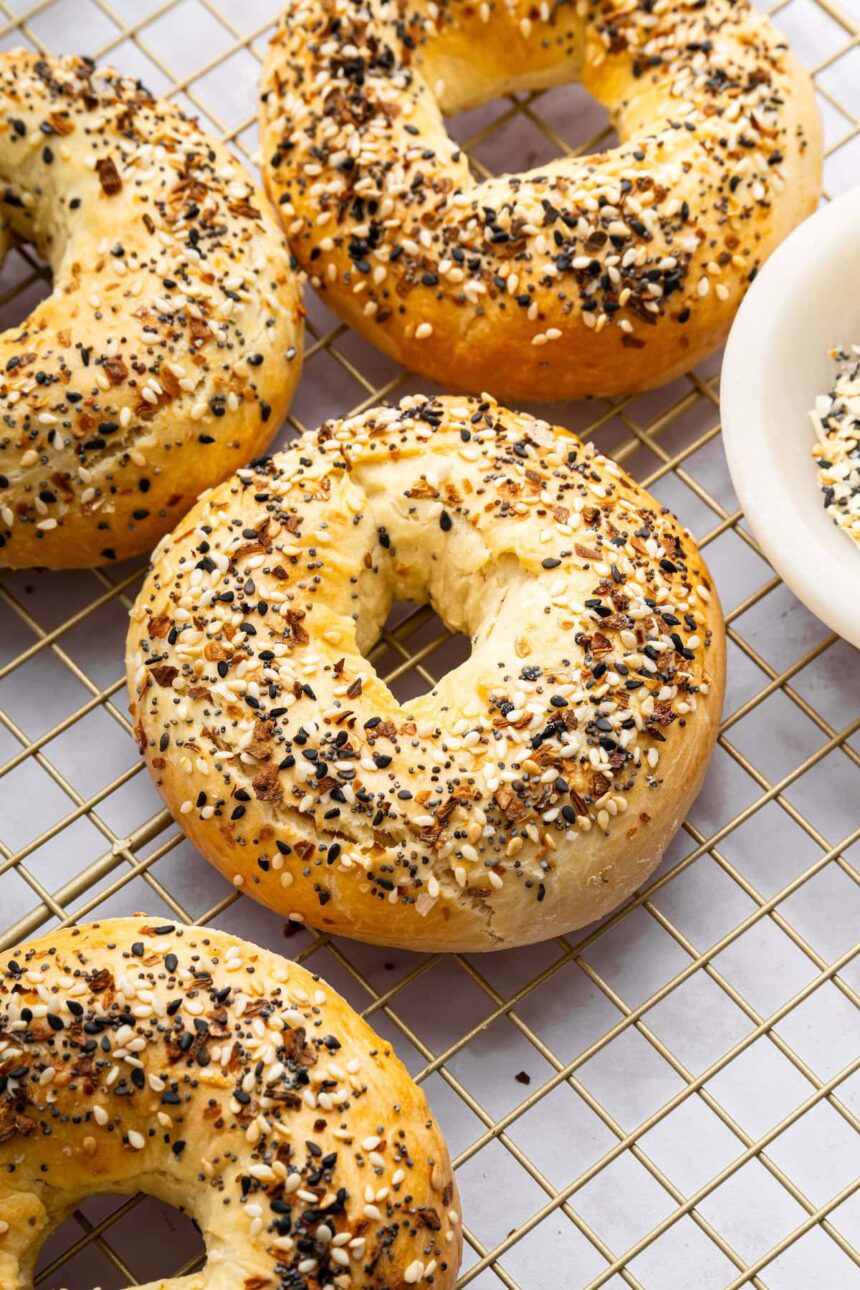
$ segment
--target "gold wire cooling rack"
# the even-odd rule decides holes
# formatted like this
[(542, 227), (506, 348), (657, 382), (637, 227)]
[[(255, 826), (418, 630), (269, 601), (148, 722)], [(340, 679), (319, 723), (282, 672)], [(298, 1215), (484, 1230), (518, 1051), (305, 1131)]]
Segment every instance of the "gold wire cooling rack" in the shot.
[[(730, 679), (725, 718), (707, 786), (657, 874), (634, 899), (597, 927), (527, 950), (484, 956), (411, 956), (335, 941), (289, 925), (287, 950), (336, 984), (396, 1045), (428, 1093), (452, 1147), (465, 1206), (467, 1247), (460, 1286), (517, 1290), (764, 1288), (844, 1290), (860, 1286), (858, 1145), (860, 1018), (854, 943), (860, 916), (860, 736), (860, 661), (797, 604), (760, 556), (731, 491), (719, 443), (717, 362), (647, 397), (553, 408), (550, 414), (612, 453), (692, 527), (715, 573), (727, 609)], [(142, 575), (140, 565), (68, 575), (8, 574), (0, 577), (0, 941), (5, 947), (62, 923), (143, 909), (188, 922), (214, 921), (283, 948), (281, 922), (225, 886), (192, 851), (159, 805), (135, 756), (121, 678), (124, 619)], [(252, 161), (256, 78), (277, 0), (0, 0), (0, 44), (90, 54), (142, 77), (156, 92), (174, 94)], [(83, 1207), (48, 1243), (36, 1284), (84, 1290), (191, 1272), (203, 1263), (200, 1248), (148, 1199), (135, 1197)], [(860, 15), (831, 0), (782, 0), (771, 10), (815, 76), (827, 135), (826, 198), (860, 179)], [(494, 103), (453, 123), (480, 175), (606, 145), (610, 130), (595, 105), (571, 88)], [(365, 345), (311, 298), (306, 370), (285, 434), (414, 390), (414, 380)], [(427, 609), (411, 606), (390, 621), (373, 657), (379, 671), (402, 696), (423, 690), (466, 649)], [(0, 287), (3, 326), (20, 319), (47, 288), (44, 271), (25, 247), (10, 254)]]

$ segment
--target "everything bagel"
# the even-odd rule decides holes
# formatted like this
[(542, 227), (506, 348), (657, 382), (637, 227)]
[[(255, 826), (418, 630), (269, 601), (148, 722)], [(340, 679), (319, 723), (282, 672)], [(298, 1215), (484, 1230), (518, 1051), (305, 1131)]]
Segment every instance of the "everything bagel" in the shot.
[(206, 1241), (207, 1265), (192, 1276), (153, 1282), (147, 1290), (388, 1290), (412, 1286), (453, 1287), (461, 1251), (457, 1192), (444, 1142), (429, 1113), (428, 1104), (388, 1045), (328, 986), (292, 962), (215, 929), (158, 924), (138, 916), (58, 931), (0, 957), (0, 1284), (4, 1290), (31, 1290), (38, 1251), (48, 1233), (90, 1194), (145, 1191), (191, 1214)]
[[(689, 534), (617, 466), (566, 432), (483, 399), (415, 397), (309, 433), (210, 492), (159, 546), (131, 618), (126, 667), (135, 732), (158, 789), (189, 838), (238, 887), (292, 918), (364, 940), (413, 948), (475, 950), (540, 940), (592, 921), (617, 905), (652, 871), (700, 786), (715, 738), (723, 694), (724, 630), (714, 587)], [(394, 600), (429, 601), (451, 628), (472, 636), (472, 655), (428, 693), (401, 705), (366, 660)]]
[(0, 565), (66, 567), (99, 564), (146, 551), (174, 524), (202, 489), (220, 480), (266, 445), (281, 422), (298, 379), (301, 360), (300, 295), (284, 242), (264, 198), (233, 156), (170, 103), (153, 98), (137, 81), (78, 58), (55, 58), (19, 51), (0, 56), (0, 250), (12, 234), (33, 243), (54, 271), (53, 291), (24, 322), (0, 335)]
[[(536, 400), (628, 393), (664, 382), (699, 361), (722, 341), (747, 285), (774, 246), (816, 206), (821, 162), (820, 128), (811, 82), (767, 20), (742, 0), (593, 0), (535, 5), (529, 0), (467, 4), (455, 0), (291, 0), (273, 39), (264, 69), (261, 120), (266, 185), (281, 209), (292, 250), (325, 302), (390, 356), (444, 385)], [(554, 85), (577, 78), (609, 110), (621, 144), (604, 154), (561, 159), (529, 172), (475, 182), (463, 151), (447, 136), (442, 116), (502, 94)]]

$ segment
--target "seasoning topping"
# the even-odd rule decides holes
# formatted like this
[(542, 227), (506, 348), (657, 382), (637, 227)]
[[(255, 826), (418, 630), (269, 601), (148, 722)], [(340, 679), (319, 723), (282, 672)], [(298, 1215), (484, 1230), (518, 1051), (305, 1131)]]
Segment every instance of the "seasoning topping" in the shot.
[[(678, 821), (678, 788), (661, 800), (662, 760), (690, 739), (693, 763), (714, 737), (721, 682), (720, 617), (693, 540), (610, 460), (561, 431), (484, 399), (415, 397), (325, 426), (248, 468), (206, 498), (162, 545), (132, 615), (127, 661), (137, 737), (161, 791), (196, 842), (237, 885), (290, 916), (388, 943), (493, 943), (523, 935), (523, 925), (498, 931), (496, 905), (515, 890), (522, 912), (546, 895), (551, 906), (578, 870), (585, 835), (595, 831), (633, 854), (647, 843), (647, 820), (661, 812)], [(430, 600), (451, 627), (472, 637), (472, 657), (422, 696), (400, 704), (366, 659), (392, 600)]]
[[(784, 232), (814, 207), (821, 151), (810, 80), (788, 58), (785, 42), (745, 0), (688, 0), (673, 4), (643, 0), (582, 0), (570, 5), (428, 3), (423, 0), (289, 0), (264, 67), (262, 110), (265, 178), (279, 208), (293, 251), (314, 288), (358, 330), (422, 374), (470, 388), (504, 390), (509, 396), (546, 398), (627, 392), (665, 379), (711, 349), (765, 257)], [(621, 143), (604, 154), (565, 157), (525, 173), (475, 180), (464, 152), (444, 132), (441, 117), (517, 88), (540, 88), (576, 76), (609, 108)]]
[(180, 1196), (208, 1242), (232, 1250), (243, 1290), (384, 1290), (403, 1281), (451, 1290), (461, 1250), (456, 1191), (445, 1148), (424, 1101), (391, 1051), (325, 984), (297, 965), (213, 929), (148, 925), (136, 917), (69, 929), (21, 946), (14, 957), (0, 956), (0, 1211), (18, 1215), (15, 1225), (0, 1223), (0, 1259), (13, 1281), (31, 1267), (46, 1231), (93, 1185), (150, 1189), (162, 1177), (170, 1197)]
[(54, 271), (54, 290), (25, 321), (0, 338), (0, 564), (61, 566), (97, 564), (150, 548), (199, 493), (264, 446), (281, 419), (298, 376), (301, 329), (299, 295), (284, 239), (247, 173), (222, 145), (210, 139), (173, 104), (154, 98), (138, 81), (79, 58), (54, 58), (17, 50), (0, 55), (0, 189), (5, 188), (3, 216), (17, 236), (33, 242)]
[(860, 345), (848, 348), (836, 347), (830, 354), (836, 365), (835, 379), (829, 394), (819, 396), (810, 415), (817, 438), (812, 453), (818, 468), (818, 477), (825, 508), (832, 519), (855, 543), (860, 544)]

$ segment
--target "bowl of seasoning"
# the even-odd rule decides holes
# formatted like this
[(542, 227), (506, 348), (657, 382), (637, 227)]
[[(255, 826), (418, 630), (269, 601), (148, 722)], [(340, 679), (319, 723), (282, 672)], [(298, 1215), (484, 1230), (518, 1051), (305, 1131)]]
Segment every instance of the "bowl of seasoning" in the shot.
[(832, 629), (860, 648), (860, 190), (859, 186), (824, 207), (798, 227), (772, 255), (751, 285), (733, 324), (724, 357), (721, 381), (721, 413), (724, 445), (734, 488), (751, 530), (765, 556), (796, 596)]

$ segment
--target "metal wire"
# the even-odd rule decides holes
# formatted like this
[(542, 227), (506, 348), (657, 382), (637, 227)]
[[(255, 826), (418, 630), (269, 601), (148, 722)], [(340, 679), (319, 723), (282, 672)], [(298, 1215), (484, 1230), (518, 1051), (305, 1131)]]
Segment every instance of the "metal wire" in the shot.
[[(709, 833), (687, 820), (675, 861), (610, 918), (577, 937), (560, 937), (546, 949), (541, 970), (512, 990), (499, 989), (487, 960), (452, 956), (464, 978), (487, 1004), (480, 1021), (434, 1052), (406, 1018), (405, 993), (441, 963), (440, 955), (420, 959), (386, 991), (378, 989), (349, 945), (308, 933), (296, 958), (320, 960), (323, 948), (352, 983), (370, 1021), (394, 1028), (424, 1062), (417, 1079), (439, 1078), (482, 1127), (454, 1161), (462, 1172), (493, 1144), (505, 1148), (546, 1199), (502, 1238), (488, 1245), (467, 1225), (464, 1232), (472, 1254), (458, 1285), (501, 1283), (511, 1290), (544, 1290), (537, 1282), (516, 1281), (505, 1256), (551, 1215), (563, 1215), (602, 1260), (602, 1270), (584, 1282), (573, 1269), (559, 1270), (558, 1287), (644, 1286), (641, 1257), (688, 1218), (737, 1272), (724, 1287), (766, 1287), (778, 1260), (815, 1228), (846, 1256), (845, 1268), (860, 1267), (860, 1257), (840, 1228), (836, 1211), (860, 1186), (851, 1181), (821, 1205), (806, 1193), (772, 1149), (803, 1118), (824, 1104), (856, 1134), (860, 1126), (844, 1089), (860, 1067), (859, 1057), (824, 1079), (775, 1028), (828, 983), (858, 1011), (860, 1000), (845, 972), (857, 947), (827, 961), (793, 923), (786, 902), (827, 870), (860, 884), (848, 851), (860, 838), (860, 824), (840, 840), (827, 836), (799, 805), (794, 789), (833, 755), (846, 761), (860, 803), (860, 751), (850, 741), (860, 728), (860, 715), (845, 712), (838, 729), (797, 688), (806, 671), (838, 647), (835, 635), (824, 636), (780, 671), (747, 639), (749, 617), (781, 584), (768, 568), (761, 581), (727, 616), (730, 649), (756, 676), (755, 689), (725, 716), (719, 739), (720, 754), (753, 783), (754, 799)], [(52, 760), (51, 744), (95, 712), (105, 713), (130, 736), (119, 658), (114, 681), (102, 685), (76, 662), (68, 641), (108, 606), (130, 607), (142, 569), (88, 574), (97, 590), (84, 605), (47, 630), (28, 608), (17, 579), (0, 576), (0, 641), (11, 630), (29, 642), (0, 668), (0, 686), (30, 665), (64, 667), (86, 695), (78, 706), (33, 740), (0, 708), (0, 745), (14, 748), (0, 765), (0, 780), (34, 762), (68, 802), (62, 817), (19, 845), (6, 843), (0, 817), (0, 927), (4, 926), (4, 885), (14, 873), (33, 892), (30, 909), (0, 932), (2, 948), (47, 928), (96, 916), (138, 879), (181, 921), (211, 922), (242, 898), (232, 890), (195, 918), (157, 870), (183, 839), (164, 810), (122, 833), (110, 824), (109, 799), (142, 773), (137, 762), (91, 793), (83, 792)], [(669, 405), (633, 400), (588, 405), (578, 429), (631, 468), (648, 488), (675, 485), (705, 517), (699, 539), (705, 551), (727, 532), (760, 557), (739, 511), (728, 509), (696, 475), (696, 460), (719, 436), (717, 376), (692, 373), (672, 387)], [(200, 92), (200, 80), (243, 50), (259, 60), (269, 20), (243, 32), (213, 0), (165, 0), (159, 3), (89, 0), (90, 11), (113, 30), (94, 56), (123, 65), (120, 45), (134, 46), (165, 76), (171, 94), (181, 94), (243, 153), (254, 113), (228, 129)], [(556, 1187), (519, 1143), (516, 1133), (525, 1116), (561, 1086), (572, 1090), (610, 1134), (611, 1145), (561, 1188)], [(754, 1160), (804, 1213), (803, 1219), (755, 1258), (747, 1258), (704, 1211), (704, 1202)], [(675, 1074), (678, 1089), (632, 1129), (627, 1129), (589, 1089), (582, 1070), (620, 1037), (635, 1035)], [(755, 1044), (766, 1043), (791, 1065), (806, 1089), (805, 1096), (763, 1134), (752, 1136), (718, 1099), (712, 1082)], [(742, 1036), (695, 1074), (660, 1035), (658, 1007), (692, 981), (708, 981), (749, 1023)], [(668, 1212), (627, 1248), (616, 1248), (577, 1207), (577, 1197), (614, 1162), (631, 1156), (668, 1198)], [(503, 1018), (551, 1073), (500, 1116), (486, 1108), (457, 1073), (457, 1058)], [(653, 1159), (644, 1139), (693, 1099), (704, 1105), (737, 1142), (737, 1154), (707, 1181), (686, 1193)], [(730, 980), (717, 958), (763, 926), (778, 929), (807, 961), (810, 974), (792, 996), (764, 1012)], [(571, 1060), (563, 1060), (526, 1017), (541, 987), (571, 971), (609, 1004), (617, 1018)], [(643, 917), (676, 947), (682, 966), (633, 1007), (594, 963), (615, 928)], [(707, 855), (750, 910), (711, 944), (697, 945), (669, 915), (660, 899), (695, 863)], [(777, 891), (766, 895), (730, 854), (736, 832), (767, 808), (777, 808), (804, 835), (815, 858)], [(824, 741), (777, 780), (770, 779), (737, 742), (739, 724), (776, 696), (813, 726)], [(427, 608), (412, 609), (383, 633), (373, 659), (389, 683), (431, 687), (450, 636)], [(356, 396), (346, 414), (398, 394), (410, 378), (400, 371), (380, 382), (370, 351), (351, 345), (346, 327), (310, 324), (305, 371), (330, 358)], [(150, 25), (190, 3), (221, 27), (225, 44), (217, 55), (178, 79), (147, 38)], [(127, 1284), (138, 1284), (117, 1247), (116, 1228), (141, 1202), (133, 1196), (96, 1223), (78, 1212), (65, 1245), (39, 1273), (40, 1284), (61, 1276), (73, 1257), (95, 1246)], [(860, 43), (859, 23), (835, 0), (814, 0), (840, 37), (813, 69), (823, 106), (845, 122), (827, 157), (857, 142), (860, 120), (827, 83), (826, 74)], [(557, 154), (593, 151), (609, 139), (608, 126), (574, 148), (543, 116), (544, 94), (515, 97), (465, 143), (477, 174), (488, 173), (477, 152), (512, 122), (527, 121)], [(38, 852), (84, 820), (102, 837), (101, 852), (54, 890), (34, 870)], [(22, 39), (44, 51), (40, 20), (59, 9), (80, 22), (79, 4), (70, 0), (39, 0), (21, 13), (21, 0), (0, 0), (0, 41), (7, 46)], [(0, 298), (3, 310), (46, 275), (24, 247), (17, 281)], [(198, 1254), (176, 1273), (186, 1274), (202, 1264)], [(306, 428), (295, 411), (289, 425), (297, 432)], [(792, 1), (782, 0), (770, 12), (779, 15)]]

